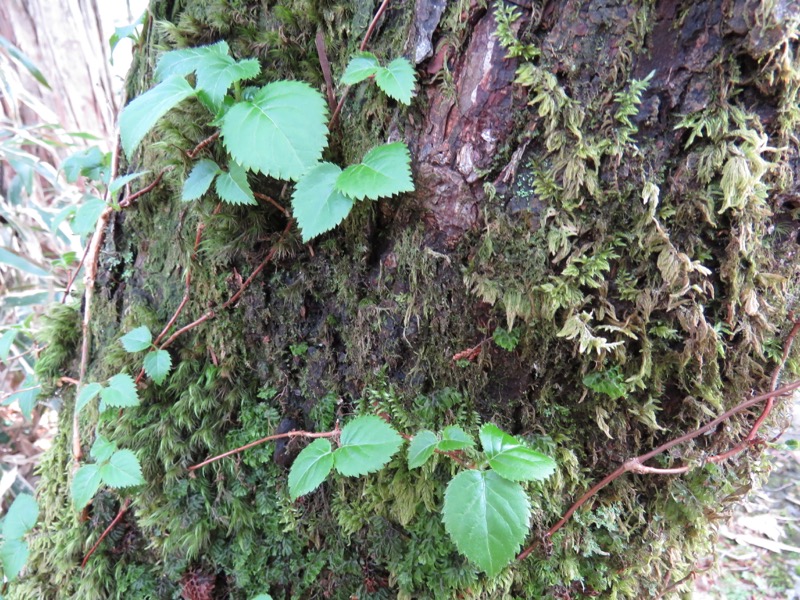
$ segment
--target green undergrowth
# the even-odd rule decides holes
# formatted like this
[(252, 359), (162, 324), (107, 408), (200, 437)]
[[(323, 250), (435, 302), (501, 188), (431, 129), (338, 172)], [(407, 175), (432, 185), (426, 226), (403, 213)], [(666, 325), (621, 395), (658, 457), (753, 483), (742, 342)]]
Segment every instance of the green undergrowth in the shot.
[[(748, 420), (737, 416), (719, 435), (706, 436), (648, 464), (665, 467), (691, 462), (699, 467), (682, 478), (625, 475), (523, 562), (489, 580), (456, 551), (439, 516), (453, 464), (440, 456), (413, 471), (398, 457), (383, 471), (354, 481), (335, 477), (308, 496), (291, 502), (284, 463), (302, 446), (266, 444), (188, 475), (189, 465), (270, 434), (284, 426), (322, 432), (355, 414), (386, 414), (402, 433), (457, 424), (471, 433), (491, 421), (557, 461), (559, 471), (545, 482), (526, 484), (532, 501), (531, 543), (537, 542), (586, 488), (625, 460), (703, 423), (741, 400), (742, 390), (762, 390), (780, 352), (795, 291), (786, 257), (794, 243), (779, 198), (792, 185), (790, 160), (796, 160), (799, 76), (770, 54), (762, 56), (761, 94), (779, 107), (779, 118), (766, 124), (736, 78), (700, 112), (665, 116), (678, 141), (664, 150), (636, 130), (648, 126), (637, 117), (649, 83), (631, 76), (631, 65), (653, 17), (644, 9), (631, 22), (626, 50), (603, 70), (601, 95), (577, 73), (558, 73), (536, 34), (500, 37), (521, 58), (517, 82), (530, 101), (518, 118), (531, 125), (518, 141), (528, 143), (514, 185), (486, 202), (482, 226), (445, 255), (428, 244), (424, 225), (395, 221), (373, 203), (357, 205), (340, 230), (316, 241), (311, 254), (294, 233), (281, 243), (275, 261), (234, 307), (186, 334), (170, 348), (174, 370), (161, 387), (149, 382), (140, 392), (141, 405), (103, 419), (90, 406), (82, 415), (81, 438), (87, 451), (96, 431), (138, 454), (146, 484), (133, 493), (131, 510), (82, 571), (79, 562), (123, 502), (113, 491), (100, 492), (83, 520), (70, 507), (72, 393), (64, 392), (59, 432), (41, 467), (40, 524), (32, 538), (28, 574), (11, 590), (11, 598), (178, 598), (190, 578), (210, 577), (220, 596), (246, 600), (268, 589), (274, 598), (470, 598), (651, 598), (669, 577), (678, 581), (713, 545), (712, 521), (764, 474), (759, 459), (740, 458), (719, 466), (703, 463), (704, 455), (726, 449), (748, 429)], [(116, 342), (121, 334), (143, 325), (158, 333), (182, 298), (198, 222), (206, 228), (192, 271), (192, 295), (179, 323), (187, 323), (227, 299), (276, 241), (285, 221), (273, 207), (234, 207), (203, 200), (187, 205), (178, 201), (190, 163), (183, 153), (208, 136), (199, 105), (184, 102), (157, 125), (131, 163), (132, 169), (173, 167), (160, 186), (114, 218), (104, 245), (92, 322), (94, 345), (90, 381), (123, 371), (135, 376), (140, 364)], [(131, 96), (147, 88), (157, 51), (227, 40), (235, 57), (259, 57), (264, 81), (293, 76), (319, 87), (323, 82), (313, 42), (317, 28), (325, 32), (333, 71), (340, 74), (363, 35), (374, 8), (370, 2), (277, 2), (268, 13), (247, 2), (208, 0), (181, 12), (178, 3), (156, 3), (149, 48), (129, 78)], [(328, 152), (347, 163), (358, 161), (374, 142), (408, 126), (407, 109), (386, 103), (374, 86), (355, 87)], [(53, 311), (38, 375), (45, 384), (77, 369), (80, 310), (69, 305)], [(369, 45), (381, 60), (402, 54), (412, 9), (389, 10), (389, 24)], [(451, 7), (441, 34), (457, 47), (463, 25)], [(454, 361), (452, 356), (486, 340), (473, 360)], [(277, 198), (280, 188), (260, 179), (253, 188)], [(735, 61), (717, 64), (722, 74), (738, 77)]]

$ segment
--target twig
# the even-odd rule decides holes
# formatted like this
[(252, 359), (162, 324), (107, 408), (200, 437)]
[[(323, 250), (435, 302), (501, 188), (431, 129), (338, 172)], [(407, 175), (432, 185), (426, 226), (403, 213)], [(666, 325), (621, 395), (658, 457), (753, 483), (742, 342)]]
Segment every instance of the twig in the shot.
[(290, 216), (287, 210), (275, 200), (271, 197), (267, 195), (257, 192), (253, 192), (254, 197), (268, 202), (276, 208), (282, 213), (287, 216)]
[(318, 30), (315, 39), (315, 43), (326, 86), (326, 92), (329, 108), (331, 111), (335, 110), (336, 104), (336, 100), (334, 94), (334, 87), (330, 63), (328, 59), (325, 47), (325, 40), (323, 30)]
[[(257, 276), (274, 257), (277, 250), (277, 246), (288, 233), (295, 220), (290, 219), (282, 233), (278, 243), (272, 247), (260, 264), (256, 267), (250, 276), (242, 284), (237, 292), (223, 304), (221, 305), (220, 310), (224, 310), (235, 304)], [(161, 344), (160, 349), (164, 349), (171, 345), (180, 335), (198, 326), (204, 322), (213, 318), (217, 315), (216, 309), (211, 309), (194, 321), (183, 327), (171, 335), (165, 342)]]
[(390, 0), (383, 0), (375, 15), (370, 23), (360, 46), (360, 51), (365, 51), (370, 38), (376, 28), (378, 20), (382, 17), (388, 7)]
[[(377, 25), (378, 21), (385, 12), (388, 7), (390, 0), (383, 0), (372, 20), (369, 25), (364, 37), (360, 46), (360, 51), (365, 51), (369, 41)], [(328, 128), (331, 129), (335, 123), (342, 109), (351, 88), (351, 86), (346, 86), (342, 93), (342, 96), (335, 109), (328, 124)]]
[(200, 142), (193, 150), (186, 153), (187, 157), (191, 159), (195, 159), (199, 153), (221, 136), (219, 130), (213, 134)]
[[(84, 305), (84, 313), (82, 323), (82, 343), (78, 382), (76, 393), (80, 393), (86, 374), (89, 357), (91, 310), (100, 248), (108, 222), (113, 211), (111, 207), (107, 207), (100, 216), (89, 246), (88, 259), (88, 264), (85, 276)], [(73, 410), (72, 437), (74, 470), (78, 469), (82, 455), (79, 426), (79, 411)]]
[(75, 270), (71, 273), (66, 286), (63, 297), (62, 296), (61, 304), (64, 304), (69, 296), (70, 291), (73, 284), (85, 262), (91, 245), (87, 244), (80, 261), (78, 265)]
[(103, 532), (99, 538), (83, 559), (80, 567), (84, 569), (89, 559), (97, 549), (101, 543), (108, 535), (122, 518), (127, 511), (132, 500), (128, 497), (123, 504), (115, 517), (105, 530)]
[(202, 462), (188, 468), (190, 472), (217, 461), (249, 449), (258, 445), (271, 441), (282, 439), (298, 437), (315, 438), (332, 438), (338, 436), (341, 432), (337, 423), (336, 427), (331, 432), (321, 432), (317, 433), (304, 431), (293, 431), (285, 433), (271, 435), (249, 443), (243, 446), (208, 459)]
[[(664, 473), (672, 474), (687, 472), (683, 466), (674, 470), (670, 469), (656, 469), (645, 467), (642, 463), (668, 450), (677, 445), (695, 438), (713, 429), (734, 415), (760, 403), (768, 399), (783, 395), (800, 387), (800, 381), (796, 381), (782, 387), (750, 399), (727, 411), (704, 426), (668, 442), (647, 453), (629, 460), (625, 462), (582, 495), (564, 514), (558, 522), (548, 530), (545, 537), (551, 537), (569, 520), (574, 513), (599, 491), (627, 472), (654, 473)], [(517, 556), (517, 560), (523, 560), (532, 553), (536, 546), (534, 543)]]
[(161, 181), (165, 173), (172, 170), (173, 166), (168, 166), (163, 169), (156, 177), (153, 182), (122, 200), (119, 204), (120, 208), (127, 208), (138, 198), (153, 190)]

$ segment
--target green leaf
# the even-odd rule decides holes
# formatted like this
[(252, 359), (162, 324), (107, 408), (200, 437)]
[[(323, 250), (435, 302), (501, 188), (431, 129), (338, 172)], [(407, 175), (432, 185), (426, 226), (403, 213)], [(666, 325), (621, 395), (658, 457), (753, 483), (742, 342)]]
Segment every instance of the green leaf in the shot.
[(0, 338), (0, 360), (5, 361), (7, 360), (12, 346), (19, 331), (18, 329), (13, 328), (5, 331)]
[(14, 581), (25, 566), (29, 557), (29, 548), (27, 543), (18, 539), (6, 539), (0, 547), (0, 558), (2, 561), (4, 575), (10, 581)]
[(301, 231), (304, 243), (338, 225), (349, 213), (353, 205), (353, 200), (343, 195), (335, 189), (335, 182), (342, 171), (339, 167), (331, 163), (323, 162), (314, 167), (299, 180), (292, 196), (293, 214)]
[(353, 57), (347, 66), (341, 80), (345, 85), (354, 85), (374, 75), (380, 67), (379, 63), (374, 54), (367, 52), (363, 52)]
[(7, 39), (0, 35), (0, 46), (6, 50), (10, 56), (26, 69), (38, 82), (49, 89), (51, 89), (51, 87), (42, 73), (32, 60)]
[(583, 384), (595, 392), (604, 394), (614, 400), (627, 396), (628, 390), (625, 384), (625, 379), (619, 368), (615, 366), (607, 371), (590, 373), (583, 378)]
[(556, 463), (550, 457), (528, 448), (517, 439), (509, 435), (493, 424), (486, 424), (481, 429), (479, 435), (483, 449), (491, 468), (504, 478), (513, 481), (534, 481), (544, 479), (552, 475), (556, 468)]
[(115, 32), (110, 36), (109, 40), (110, 52), (111, 56), (110, 61), (113, 65), (113, 53), (116, 47), (121, 40), (128, 38), (135, 41), (138, 37), (137, 28), (143, 23), (146, 13), (142, 13), (136, 21), (128, 25), (121, 27), (115, 27)]
[(367, 198), (374, 200), (381, 197), (389, 197), (402, 192), (409, 192), (414, 190), (414, 185), (411, 177), (409, 152), (407, 146), (401, 142), (397, 142), (376, 147), (368, 152), (360, 164), (349, 166), (340, 174), (336, 182), (336, 188), (346, 196), (360, 200)]
[(31, 419), (33, 407), (34, 407), (41, 391), (41, 385), (39, 385), (36, 376), (29, 373), (20, 385), (17, 392), (12, 393), (3, 400), (2, 405), (10, 405), (17, 402), (22, 413), (27, 420)]
[(437, 443), (437, 449), (444, 452), (460, 450), (474, 446), (474, 439), (466, 433), (461, 427), (455, 426), (447, 426), (442, 432), (442, 440)]
[(117, 374), (109, 379), (109, 386), (100, 391), (100, 396), (106, 406), (121, 408), (136, 406), (139, 404), (138, 395), (135, 382), (131, 376), (126, 374)]
[(171, 369), (171, 357), (168, 351), (164, 350), (150, 351), (144, 358), (143, 365), (145, 371), (150, 378), (158, 385), (162, 384)]
[(137, 172), (118, 177), (112, 180), (109, 184), (109, 193), (113, 194), (120, 190), (128, 183), (144, 175), (149, 173), (151, 171), (144, 171), (140, 172)]
[(195, 94), (195, 90), (190, 85), (183, 76), (175, 75), (166, 79), (148, 91), (136, 98), (125, 107), (119, 118), (120, 137), (125, 154), (130, 158), (133, 152), (144, 137), (161, 117), (183, 100)]
[(145, 483), (142, 476), (140, 464), (137, 458), (133, 452), (129, 450), (117, 450), (111, 457), (109, 462), (100, 466), (100, 475), (104, 483), (110, 487), (115, 488), (121, 488), (139, 485)]
[(152, 334), (147, 326), (141, 326), (132, 330), (122, 337), (120, 340), (127, 353), (133, 353), (142, 351), (151, 347), (152, 341)]
[(304, 82), (292, 81), (277, 81), (264, 86), (257, 92), (252, 101), (239, 102), (229, 109), (222, 119), (221, 136), (225, 146), (236, 161), (247, 169), (279, 179), (298, 180), (306, 171), (317, 163), (327, 142), (326, 102), (322, 95)]
[(64, 173), (68, 183), (75, 183), (80, 176), (85, 176), (92, 180), (105, 181), (110, 163), (110, 154), (102, 152), (97, 146), (92, 146), (72, 154), (61, 163), (61, 169)]
[(39, 277), (49, 277), (50, 273), (40, 266), (21, 256), (17, 253), (6, 248), (0, 247), (0, 264), (6, 264), (20, 271)]
[(35, 499), (30, 494), (20, 494), (12, 503), (4, 517), (2, 531), (4, 540), (21, 539), (29, 531), (34, 527), (39, 514), (39, 507)]
[(265, 594), (260, 594), (252, 599), (253, 600), (273, 600), (271, 596), (271, 595), (264, 593)]
[(107, 205), (103, 200), (94, 196), (88, 196), (85, 202), (80, 205), (70, 223), (70, 227), (76, 235), (83, 236), (93, 232), (99, 218), (106, 209)]
[(247, 174), (244, 168), (234, 160), (228, 162), (228, 171), (218, 175), (215, 186), (216, 191), (220, 198), (228, 203), (236, 205), (243, 204), (257, 204), (247, 179)]
[(510, 352), (514, 350), (519, 343), (521, 335), (521, 331), (519, 328), (515, 328), (510, 331), (502, 327), (496, 327), (492, 336), (496, 344), (503, 349)]
[(410, 443), (408, 450), (408, 465), (409, 469), (421, 467), (424, 463), (428, 461), (433, 454), (439, 440), (434, 432), (427, 430), (422, 430), (416, 434)]
[(375, 74), (375, 81), (378, 86), (388, 96), (406, 105), (410, 104), (415, 83), (415, 72), (410, 62), (404, 58), (397, 58), (384, 67), (379, 68)]
[(340, 437), (340, 447), (334, 451), (334, 462), (336, 470), (341, 474), (347, 476), (359, 476), (379, 470), (389, 461), (399, 448), (402, 442), (400, 435), (387, 423), (382, 419), (376, 416), (362, 416), (353, 420), (343, 428)]
[(530, 510), (528, 498), (520, 484), (512, 482), (491, 471), (466, 470), (456, 475), (447, 486), (443, 510), (443, 520), (446, 529), (459, 551), (490, 576), (495, 576), (514, 559), (528, 532)]
[(88, 464), (80, 467), (74, 477), (71, 486), (71, 494), (73, 501), (73, 505), (76, 510), (81, 510), (88, 504), (97, 491), (101, 483), (100, 468), (95, 464)]
[(188, 177), (184, 183), (181, 200), (186, 201), (196, 200), (206, 193), (215, 177), (222, 172), (217, 163), (209, 159), (201, 159), (196, 163)]
[(229, 88), (235, 82), (256, 77), (260, 72), (260, 65), (257, 59), (251, 58), (236, 62), (231, 56), (215, 54), (202, 61), (197, 69), (197, 88), (205, 92), (212, 103), (216, 107), (220, 107)]
[(95, 440), (90, 451), (90, 454), (98, 463), (102, 463), (110, 459), (117, 449), (117, 444), (100, 435), (98, 435)]
[(331, 444), (328, 439), (322, 438), (315, 440), (300, 452), (291, 467), (288, 480), (290, 493), (293, 500), (314, 490), (323, 482), (333, 467), (334, 461)]
[(157, 63), (154, 76), (157, 81), (162, 81), (171, 76), (185, 76), (196, 71), (203, 62), (214, 56), (226, 56), (230, 53), (228, 44), (223, 40), (214, 44), (170, 51), (161, 55)]
[(86, 405), (100, 393), (103, 387), (100, 383), (94, 382), (83, 387), (77, 397), (75, 408), (76, 413), (81, 411)]

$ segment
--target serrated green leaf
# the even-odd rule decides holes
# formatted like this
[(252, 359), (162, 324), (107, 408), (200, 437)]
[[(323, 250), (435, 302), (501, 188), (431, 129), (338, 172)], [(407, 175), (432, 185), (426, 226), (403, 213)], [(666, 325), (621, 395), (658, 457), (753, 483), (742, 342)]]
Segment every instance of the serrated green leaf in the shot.
[(118, 177), (112, 180), (109, 184), (109, 193), (113, 194), (121, 189), (128, 183), (150, 172), (151, 171), (142, 171)]
[(442, 431), (442, 440), (438, 442), (436, 448), (441, 451), (447, 452), (465, 449), (474, 446), (475, 443), (472, 437), (464, 431), (461, 427), (455, 426), (447, 426)]
[(202, 62), (213, 56), (229, 56), (229, 45), (223, 40), (214, 44), (170, 51), (163, 54), (159, 57), (154, 74), (156, 81), (162, 81), (171, 76), (185, 76), (196, 71)]
[(103, 387), (100, 383), (94, 382), (83, 387), (79, 393), (76, 400), (75, 411), (79, 412), (93, 399), (100, 393)]
[(29, 548), (27, 543), (18, 539), (6, 539), (0, 547), (0, 560), (2, 560), (3, 569), (3, 573), (9, 581), (14, 581), (27, 563), (29, 556)]
[(3, 521), (2, 533), (5, 540), (21, 539), (29, 531), (34, 527), (39, 514), (39, 507), (35, 499), (30, 494), (19, 494), (15, 499), (7, 511)]
[(98, 435), (95, 440), (90, 450), (90, 454), (99, 464), (109, 460), (117, 449), (117, 444), (101, 435)]
[(5, 361), (7, 360), (10, 353), (11, 347), (13, 345), (19, 330), (13, 328), (5, 331), (0, 338), (0, 360)]
[(70, 227), (75, 235), (83, 236), (93, 232), (99, 218), (106, 209), (107, 205), (103, 200), (94, 196), (85, 197), (85, 201), (79, 206), (70, 222)]
[(409, 445), (408, 452), (408, 468), (412, 469), (420, 467), (431, 458), (439, 441), (436, 434), (428, 430), (422, 430), (415, 435)]
[(132, 330), (122, 337), (120, 341), (127, 353), (133, 353), (142, 351), (150, 348), (152, 341), (152, 334), (147, 326), (141, 326)]
[(335, 182), (342, 171), (339, 167), (331, 163), (323, 162), (314, 167), (299, 180), (292, 196), (292, 211), (301, 231), (304, 243), (338, 225), (349, 213), (354, 203), (352, 199), (346, 197), (335, 189)]
[(252, 101), (242, 101), (230, 108), (222, 119), (221, 136), (225, 146), (234, 159), (247, 169), (279, 179), (298, 180), (306, 171), (317, 163), (327, 142), (326, 102), (322, 95), (304, 82), (292, 81), (277, 81), (264, 86), (257, 92)]
[(376, 416), (361, 416), (351, 421), (343, 428), (340, 437), (340, 447), (334, 451), (334, 464), (337, 471), (341, 474), (347, 476), (358, 476), (377, 471), (390, 461), (402, 443), (402, 438), (391, 426), (382, 419)]
[(181, 197), (182, 201), (189, 201), (197, 199), (206, 193), (215, 177), (222, 172), (217, 163), (209, 159), (201, 159), (195, 165), (184, 183)]
[(236, 205), (245, 204), (257, 204), (247, 179), (247, 174), (244, 168), (234, 160), (231, 160), (228, 165), (228, 171), (218, 175), (216, 180), (215, 187), (217, 193), (221, 199), (228, 203)]
[(373, 53), (365, 52), (353, 57), (348, 64), (342, 76), (341, 81), (346, 85), (354, 85), (374, 75), (380, 67), (379, 62)]
[(121, 488), (134, 486), (143, 484), (144, 480), (142, 476), (140, 464), (137, 458), (133, 452), (129, 450), (117, 450), (111, 457), (108, 462), (100, 466), (100, 475), (104, 483), (110, 487), (115, 488)]
[(556, 468), (556, 463), (550, 457), (528, 448), (517, 439), (504, 432), (494, 424), (486, 424), (481, 429), (479, 435), (484, 452), (491, 468), (504, 478), (513, 481), (534, 481), (544, 479), (552, 475)]
[(143, 365), (144, 369), (147, 374), (156, 384), (160, 385), (165, 379), (171, 368), (171, 357), (168, 351), (164, 350), (150, 351), (144, 358)]
[(314, 490), (323, 482), (333, 468), (334, 458), (330, 442), (325, 438), (315, 440), (300, 452), (291, 467), (288, 480), (290, 493), (293, 500)]
[(76, 510), (81, 510), (86, 506), (96, 493), (102, 481), (98, 465), (94, 464), (88, 464), (80, 467), (74, 476), (71, 486), (71, 494), (73, 501), (73, 505)]
[(447, 486), (443, 510), (443, 520), (446, 529), (459, 551), (490, 576), (495, 576), (514, 559), (528, 532), (530, 511), (529, 500), (520, 484), (512, 482), (491, 471), (466, 470), (456, 475)]
[(349, 166), (340, 174), (336, 182), (336, 189), (348, 197), (360, 200), (367, 198), (375, 200), (381, 197), (389, 197), (399, 193), (414, 191), (410, 168), (410, 156), (407, 146), (401, 142), (397, 142), (376, 147), (368, 152), (360, 164)]
[(380, 67), (375, 74), (375, 81), (379, 88), (388, 96), (406, 105), (410, 104), (415, 83), (416, 74), (410, 62), (404, 58), (397, 58), (389, 63), (386, 67)]
[(227, 55), (215, 54), (200, 62), (197, 68), (197, 89), (206, 93), (213, 106), (218, 109), (231, 85), (235, 82), (250, 79), (257, 76), (260, 72), (260, 65), (257, 59), (251, 58), (238, 61)]
[(120, 138), (126, 155), (130, 158), (133, 152), (144, 137), (161, 117), (183, 100), (195, 94), (195, 91), (182, 75), (173, 75), (143, 94), (137, 97), (126, 106), (119, 117)]
[(118, 374), (109, 379), (108, 386), (101, 390), (100, 395), (106, 406), (121, 408), (136, 406), (139, 404), (138, 395), (135, 382), (131, 376), (126, 374)]

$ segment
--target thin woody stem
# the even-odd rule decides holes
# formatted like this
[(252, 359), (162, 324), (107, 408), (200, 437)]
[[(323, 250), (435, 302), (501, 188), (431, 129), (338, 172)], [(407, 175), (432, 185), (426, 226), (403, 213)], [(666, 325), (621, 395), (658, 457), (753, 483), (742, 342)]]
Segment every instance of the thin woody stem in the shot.
[(285, 433), (271, 435), (249, 443), (240, 447), (210, 458), (189, 468), (190, 472), (222, 459), (239, 453), (267, 442), (281, 439), (285, 439), (297, 437), (303, 437), (311, 439), (316, 438), (333, 438), (338, 436), (341, 432), (337, 425), (335, 429), (329, 432), (319, 432), (319, 433), (303, 431), (293, 431)]

